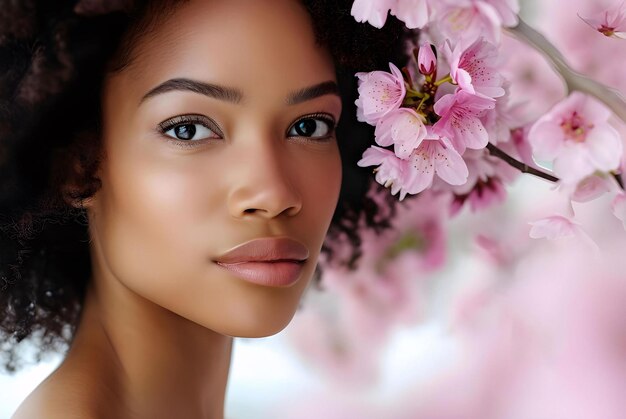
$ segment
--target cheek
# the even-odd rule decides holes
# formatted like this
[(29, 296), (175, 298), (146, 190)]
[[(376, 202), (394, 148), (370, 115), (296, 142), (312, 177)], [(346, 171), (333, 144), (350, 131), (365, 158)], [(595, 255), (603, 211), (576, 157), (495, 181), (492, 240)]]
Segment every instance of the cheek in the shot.
[(207, 220), (221, 218), (217, 203), (222, 192), (218, 183), (212, 183), (207, 180), (215, 177), (210, 165), (202, 164), (198, 161), (163, 152), (159, 144), (147, 146), (140, 141), (130, 142), (112, 142), (107, 151), (108, 158), (103, 164), (101, 177), (102, 185), (95, 202), (93, 223), (101, 258), (111, 277), (117, 279), (129, 288), (151, 300), (163, 305), (169, 301), (184, 300), (184, 283), (198, 276), (199, 270), (205, 268), (209, 257), (211, 234)]
[[(342, 168), (339, 153), (338, 151), (321, 162), (324, 164), (315, 165), (314, 162), (310, 163), (310, 169), (306, 171), (307, 184), (306, 189), (307, 200), (306, 211), (314, 214), (317, 219), (317, 224), (326, 225), (323, 229), (326, 233), (337, 204), (342, 180)], [(323, 220), (326, 220), (325, 224)]]

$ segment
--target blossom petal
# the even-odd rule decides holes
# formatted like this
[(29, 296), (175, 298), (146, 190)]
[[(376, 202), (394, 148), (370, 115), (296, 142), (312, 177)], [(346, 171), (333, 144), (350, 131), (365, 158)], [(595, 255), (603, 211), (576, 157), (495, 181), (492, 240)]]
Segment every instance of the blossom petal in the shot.
[(431, 141), (425, 141), (411, 156), (409, 163), (409, 170), (411, 173), (411, 180), (407, 188), (409, 193), (416, 194), (431, 186), (434, 178), (434, 165), (428, 144)]
[(371, 0), (355, 0), (351, 9), (351, 15), (359, 22), (368, 22), (373, 26), (380, 29), (384, 26), (390, 6), (389, 1)]
[(375, 134), (375, 142), (379, 145), (385, 147), (389, 146), (393, 144), (393, 139), (391, 135), (391, 130), (395, 113), (393, 112), (386, 116), (382, 118), (376, 123)]
[(365, 167), (375, 165), (380, 165), (388, 156), (391, 152), (382, 148), (374, 146), (372, 146), (365, 150), (361, 159), (356, 164), (361, 167)]
[(574, 192), (571, 197), (573, 201), (580, 202), (589, 202), (610, 191), (610, 186), (604, 178), (597, 176), (589, 176), (578, 183)]
[(589, 158), (589, 155), (585, 147), (581, 144), (566, 144), (559, 155), (554, 162), (554, 174), (567, 184), (574, 184), (590, 175), (596, 170)]
[(607, 123), (596, 126), (589, 132), (586, 142), (591, 160), (597, 169), (606, 172), (616, 169), (619, 165), (622, 154), (622, 145), (619, 133)]
[(391, 129), (391, 135), (395, 144), (394, 149), (397, 156), (404, 159), (409, 158), (410, 154), (420, 145), (427, 133), (426, 129), (421, 116), (417, 114), (414, 110), (406, 108), (401, 108), (394, 119)]
[(560, 215), (554, 215), (529, 223), (532, 227), (530, 228), (529, 236), (536, 239), (545, 238), (549, 240), (554, 240), (564, 238), (574, 238), (590, 248), (596, 256), (600, 254), (599, 246), (595, 242), (580, 226), (576, 221)]
[(568, 237), (572, 237), (577, 234), (578, 224), (569, 218), (559, 215), (554, 215), (528, 223), (532, 226), (529, 233), (529, 237), (536, 239), (544, 238), (551, 240)]
[(586, 120), (594, 124), (603, 123), (608, 121), (612, 114), (611, 110), (594, 98), (577, 91), (572, 92), (572, 96), (580, 97), (579, 107), (580, 105), (580, 112), (584, 115)]
[(435, 154), (435, 169), (438, 176), (446, 182), (452, 185), (461, 185), (467, 182), (468, 176), (469, 174), (467, 165), (461, 156), (451, 147), (447, 147), (440, 143), (437, 147), (437, 154)]
[(463, 153), (466, 148), (479, 149), (484, 148), (488, 142), (488, 133), (481, 121), (480, 118), (486, 111), (495, 107), (495, 100), (491, 98), (475, 95), (463, 90), (459, 90), (454, 94), (443, 95), (434, 105), (434, 111), (442, 117), (435, 123), (433, 127), (435, 131), (450, 139), (454, 147), (459, 153)]
[(622, 223), (625, 230), (626, 228), (626, 193), (620, 193), (615, 196), (612, 202), (611, 207), (613, 213)]
[(553, 160), (558, 156), (562, 149), (564, 144), (564, 141), (562, 129), (549, 118), (541, 118), (532, 126), (528, 134), (528, 141), (532, 147), (533, 155), (540, 160)]
[(414, 29), (421, 28), (427, 24), (429, 19), (429, 13), (427, 0), (400, 0), (391, 6), (391, 14), (395, 16), (406, 24), (407, 28)]

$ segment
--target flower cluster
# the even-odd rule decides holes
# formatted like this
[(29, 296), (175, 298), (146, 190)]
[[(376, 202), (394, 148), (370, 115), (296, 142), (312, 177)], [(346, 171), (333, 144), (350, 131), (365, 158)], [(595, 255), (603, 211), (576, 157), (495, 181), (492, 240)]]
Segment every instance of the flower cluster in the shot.
[[(514, 179), (509, 166), (557, 183), (571, 200), (589, 200), (622, 186), (621, 169), (624, 161), (622, 139), (610, 121), (613, 113), (601, 100), (596, 100), (586, 92), (574, 91), (537, 120), (529, 121), (520, 116), (518, 103), (513, 105), (508, 82), (504, 76), (500, 39), (502, 28), (517, 26), (519, 6), (517, 0), (448, 0), (437, 2), (426, 0), (355, 0), (351, 12), (357, 20), (381, 27), (390, 13), (406, 23), (408, 28), (421, 28), (418, 44), (411, 46), (410, 62), (401, 69), (389, 62), (390, 70), (356, 74), (359, 84), (359, 97), (356, 102), (359, 120), (375, 126), (375, 145), (366, 150), (358, 164), (363, 167), (374, 166), (376, 180), (402, 199), (430, 188), (453, 195), (451, 212), (455, 214), (466, 201), (474, 211), (503, 201), (506, 195), (505, 184)], [(607, 36), (619, 36), (626, 11), (623, 4), (585, 21)]]
[[(488, 170), (492, 176), (480, 178), (469, 171), (468, 160), (472, 166), (494, 166), (487, 161), (488, 153), (473, 153), (485, 149), (491, 138), (504, 132), (503, 138), (492, 138), (493, 142), (507, 143), (510, 139), (509, 118), (505, 80), (499, 70), (497, 60), (497, 47), (482, 36), (474, 40), (446, 38), (438, 47), (427, 39), (422, 40), (421, 45), (414, 48), (412, 62), (401, 70), (390, 62), (390, 72), (378, 71), (357, 74), (359, 81), (359, 97), (356, 102), (359, 120), (375, 126), (375, 139), (377, 146), (370, 147), (359, 162), (359, 166), (375, 166), (376, 180), (390, 189), (393, 195), (398, 193), (401, 200), (408, 194), (417, 194), (432, 187), (438, 190), (449, 190), (454, 194), (455, 187), (464, 186), (461, 195), (471, 195), (473, 187), (496, 191), (500, 196), (503, 190), (501, 180), (496, 171)], [(481, 207), (480, 198), (472, 199), (473, 206)], [(487, 194), (484, 202), (492, 202), (493, 195)], [(486, 160), (477, 165), (475, 160)]]

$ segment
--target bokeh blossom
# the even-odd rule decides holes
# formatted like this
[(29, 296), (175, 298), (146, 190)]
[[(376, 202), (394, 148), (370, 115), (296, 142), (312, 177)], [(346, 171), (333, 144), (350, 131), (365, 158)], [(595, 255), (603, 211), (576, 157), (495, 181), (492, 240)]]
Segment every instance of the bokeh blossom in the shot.
[(404, 22), (407, 27), (413, 29), (424, 27), (429, 21), (432, 6), (431, 5), (432, 0), (398, 0), (391, 5), (390, 13), (395, 16), (400, 20)]
[(548, 161), (554, 161), (554, 173), (565, 183), (575, 183), (596, 171), (609, 172), (618, 168), (623, 149), (619, 133), (608, 123), (611, 113), (604, 105), (594, 99), (579, 92), (573, 92), (569, 97), (554, 106), (552, 110), (542, 117), (534, 124), (529, 133), (529, 139), (536, 159)]
[(421, 28), (428, 23), (430, 15), (430, 9), (429, 0), (356, 0), (351, 9), (351, 15), (359, 22), (367, 22), (373, 26), (378, 28), (382, 28), (386, 21), (388, 11), (406, 24), (407, 27), (412, 29)]
[(622, 192), (617, 194), (613, 200), (611, 206), (612, 211), (615, 216), (621, 221), (626, 230), (626, 194)]
[(386, 21), (388, 13), (391, 7), (397, 0), (355, 0), (351, 9), (351, 15), (359, 22), (367, 22), (373, 26), (378, 28), (382, 28)]
[(531, 238), (545, 238), (551, 240), (562, 238), (573, 237), (580, 234), (579, 224), (569, 218), (559, 215), (555, 215), (528, 223), (532, 226), (529, 233)]
[(482, 37), (493, 43), (497, 43), (500, 38), (501, 28), (513, 26), (517, 23), (517, 14), (519, 10), (518, 0), (444, 0), (437, 3), (436, 13), (432, 20), (438, 22), (438, 28), (446, 38), (457, 39), (462, 38), (470, 42), (474, 41)]
[(588, 202), (593, 200), (611, 190), (611, 186), (607, 179), (601, 176), (593, 175), (585, 178), (577, 184), (575, 189), (571, 196), (572, 201), (581, 202)]
[(622, 1), (621, 3), (590, 17), (583, 17), (579, 15), (580, 18), (591, 27), (603, 35), (609, 37), (622, 38), (626, 38), (626, 2)]
[(451, 206), (451, 215), (456, 215), (466, 203), (469, 204), (470, 209), (474, 212), (486, 209), (504, 202), (507, 196), (506, 187), (518, 174), (515, 170), (500, 160), (493, 157), (485, 150), (468, 150), (463, 154), (463, 158), (467, 165), (469, 174), (468, 179), (464, 184), (456, 186), (451, 186), (447, 188), (453, 193), (453, 198)]

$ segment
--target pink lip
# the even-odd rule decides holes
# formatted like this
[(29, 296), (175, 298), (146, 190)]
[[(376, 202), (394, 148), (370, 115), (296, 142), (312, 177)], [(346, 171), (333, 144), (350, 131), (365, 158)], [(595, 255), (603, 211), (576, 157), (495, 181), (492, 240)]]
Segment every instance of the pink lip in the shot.
[(247, 281), (261, 285), (278, 287), (291, 285), (299, 279), (305, 262), (309, 256), (309, 251), (303, 244), (290, 238), (284, 237), (280, 238), (265, 238), (252, 240), (237, 246), (214, 260), (216, 264), (228, 270), (235, 275)]

